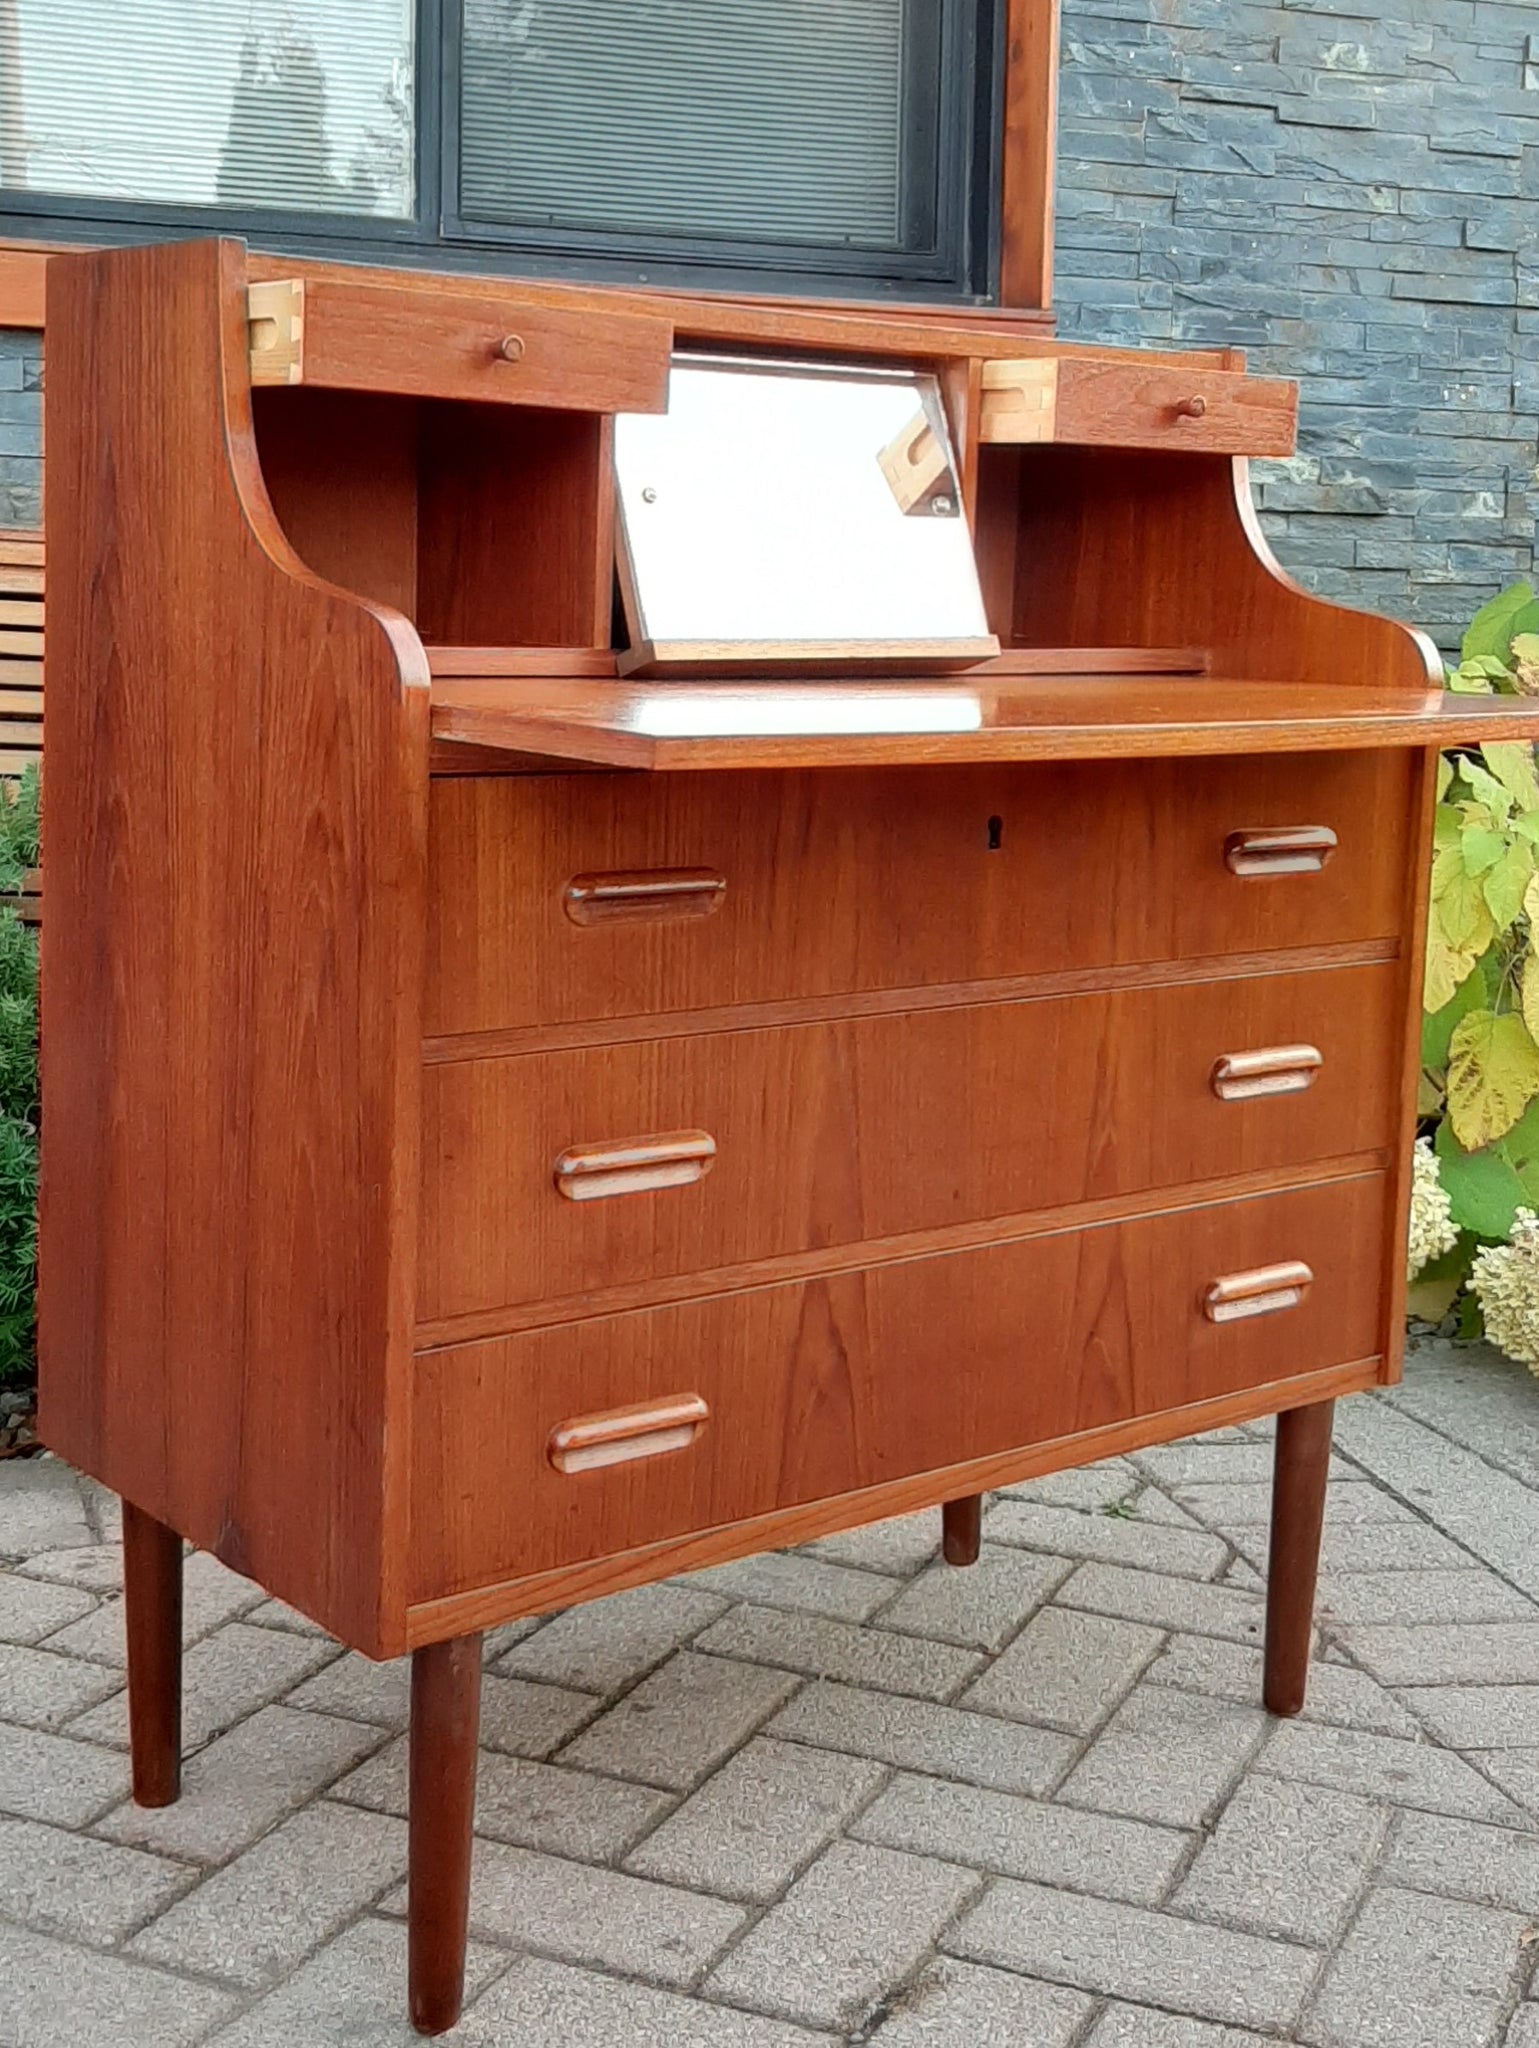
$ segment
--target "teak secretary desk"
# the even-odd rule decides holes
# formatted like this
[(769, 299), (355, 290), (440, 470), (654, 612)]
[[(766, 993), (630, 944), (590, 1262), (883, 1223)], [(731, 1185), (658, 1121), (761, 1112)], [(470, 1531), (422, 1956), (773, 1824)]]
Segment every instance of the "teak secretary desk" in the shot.
[[(816, 310), (299, 265), (212, 241), (54, 258), (48, 283), (49, 641), (42, 1434), (124, 1497), (134, 1782), (148, 1804), (178, 1792), (180, 1557), (189, 1537), (373, 1658), (412, 1652), (411, 2000), (424, 2032), (454, 2023), (464, 1950), (481, 1631), (507, 1620), (890, 1514), (943, 1503), (947, 1556), (974, 1556), (982, 1489), (1220, 1424), (1280, 1412), (1265, 1691), (1276, 1713), (1302, 1704), (1333, 1399), (1397, 1376), (1428, 841), (1438, 748), (1535, 732), (1523, 703), (1445, 698), (1435, 652), (1409, 629), (1312, 600), (1280, 574), (1254, 524), (1243, 458), (1292, 448), (1295, 393), (1218, 357), (1072, 349), (1008, 320)], [(959, 675), (691, 684), (692, 715), (653, 717), (676, 683), (619, 676), (613, 631), (614, 416), (661, 410), (678, 346), (938, 369), (998, 656)], [(939, 698), (971, 716), (925, 731), (903, 709)]]

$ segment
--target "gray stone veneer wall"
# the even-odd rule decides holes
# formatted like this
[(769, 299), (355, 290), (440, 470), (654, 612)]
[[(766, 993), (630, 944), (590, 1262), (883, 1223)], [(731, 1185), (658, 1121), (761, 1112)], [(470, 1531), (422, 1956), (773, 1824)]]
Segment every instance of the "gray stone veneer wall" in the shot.
[(1301, 451), (1291, 463), (1255, 467), (1257, 493), (1279, 557), (1318, 592), (1413, 619), (1450, 647), (1472, 611), (1502, 585), (1534, 572), (1539, 408), (1539, 10), (1531, 0), (1417, 0), (1259, 5), (1247, 0), (1064, 0), (1056, 302), (1064, 336), (1133, 342), (1243, 345), (1253, 367), (1301, 379)]
[[(1057, 302), (1064, 336), (1122, 342), (1244, 345), (1254, 367), (1302, 379), (1301, 452), (1291, 463), (1256, 466), (1256, 491), (1280, 558), (1316, 591), (1413, 619), (1451, 647), (1470, 613), (1500, 586), (1535, 570), (1539, 440), (1539, 12), (1530, 0), (1403, 0), (1393, 20), (1383, 0), (1352, 10), (1308, 0), (1064, 0)], [(0, 524), (40, 521), (40, 378), (34, 337), (0, 331)]]

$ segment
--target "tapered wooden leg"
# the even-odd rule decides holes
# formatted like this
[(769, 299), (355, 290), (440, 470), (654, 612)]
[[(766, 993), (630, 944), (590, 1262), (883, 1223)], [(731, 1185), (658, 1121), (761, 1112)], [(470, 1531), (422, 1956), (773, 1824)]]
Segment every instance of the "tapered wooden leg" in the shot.
[(1334, 1401), (1327, 1401), (1283, 1412), (1277, 1424), (1267, 1596), (1263, 1699), (1275, 1715), (1294, 1716), (1301, 1711), (1305, 1698), (1332, 1429)]
[(437, 2035), (456, 2025), (462, 2007), (477, 1762), (482, 1640), (478, 1632), (426, 1647), (412, 1654), (409, 1814), (409, 1997), (412, 2025), (422, 2034)]
[(960, 1566), (975, 1564), (979, 1557), (981, 1545), (981, 1519), (983, 1498), (980, 1493), (943, 1503), (943, 1555), (950, 1564)]
[(182, 1541), (175, 1531), (125, 1501), (123, 1505), (124, 1589), (133, 1798), (143, 1807), (158, 1808), (174, 1802), (180, 1793), (181, 1719)]

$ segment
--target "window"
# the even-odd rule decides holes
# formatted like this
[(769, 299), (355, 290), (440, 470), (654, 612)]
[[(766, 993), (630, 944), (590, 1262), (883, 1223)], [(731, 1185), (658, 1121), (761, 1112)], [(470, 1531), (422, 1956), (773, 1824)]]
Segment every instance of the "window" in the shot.
[(244, 230), (270, 245), (358, 255), (360, 242), (408, 259), (833, 292), (975, 293), (983, 289), (991, 177), (977, 175), (992, 141), (996, 0), (218, 0), (0, 0), (0, 200), (7, 232), (40, 232), (39, 220), (124, 234), (136, 225)]

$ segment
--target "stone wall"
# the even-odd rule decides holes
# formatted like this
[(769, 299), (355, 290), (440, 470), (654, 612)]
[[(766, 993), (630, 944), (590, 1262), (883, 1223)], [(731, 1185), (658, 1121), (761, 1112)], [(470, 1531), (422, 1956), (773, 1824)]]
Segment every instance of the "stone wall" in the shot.
[(1319, 592), (1414, 619), (1450, 646), (1470, 613), (1499, 587), (1535, 570), (1539, 391), (1539, 9), (1502, 0), (1402, 0), (1402, 6), (1251, 5), (1251, 0), (1064, 0), (1057, 294), (1062, 334), (1090, 339), (1245, 346), (1252, 366), (1301, 379), (1301, 451), (1291, 463), (1256, 466), (1257, 492), (1279, 556)]

